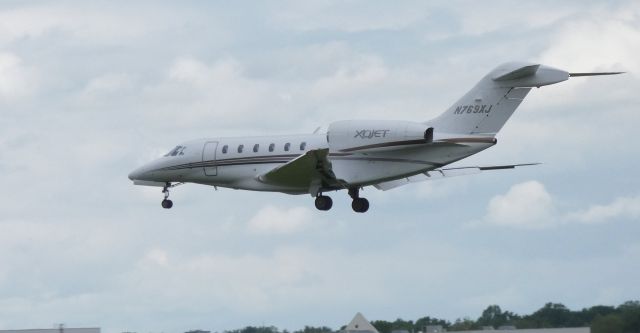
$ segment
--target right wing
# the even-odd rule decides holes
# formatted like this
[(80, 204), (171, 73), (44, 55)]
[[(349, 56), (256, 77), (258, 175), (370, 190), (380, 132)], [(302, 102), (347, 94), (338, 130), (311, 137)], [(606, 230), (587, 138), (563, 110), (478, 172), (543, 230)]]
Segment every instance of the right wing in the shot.
[(314, 197), (321, 188), (330, 187), (344, 187), (341, 181), (337, 179), (333, 172), (331, 163), (327, 158), (329, 150), (327, 147), (323, 149), (316, 149), (308, 151), (287, 163), (258, 176), (259, 180), (265, 183), (283, 186), (303, 188), (307, 188)]
[(456, 176), (475, 174), (485, 171), (510, 169), (514, 169), (516, 167), (537, 165), (541, 163), (526, 163), (524, 164), (514, 164), (508, 165), (486, 166), (460, 167), (448, 168), (444, 168), (428, 171), (412, 176), (391, 181), (379, 183), (374, 185), (377, 189), (385, 191), (411, 183)]

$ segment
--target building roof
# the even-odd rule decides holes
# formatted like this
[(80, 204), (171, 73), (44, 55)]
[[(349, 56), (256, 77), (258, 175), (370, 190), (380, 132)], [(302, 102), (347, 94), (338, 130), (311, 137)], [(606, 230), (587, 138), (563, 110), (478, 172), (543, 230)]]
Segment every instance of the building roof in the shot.
[(345, 331), (366, 332), (380, 333), (359, 311), (345, 329)]

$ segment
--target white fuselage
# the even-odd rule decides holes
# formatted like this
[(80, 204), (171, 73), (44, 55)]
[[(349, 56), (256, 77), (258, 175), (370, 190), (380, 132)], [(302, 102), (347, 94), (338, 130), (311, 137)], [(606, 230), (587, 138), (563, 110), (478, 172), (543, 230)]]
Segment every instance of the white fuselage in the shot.
[(436, 118), (425, 122), (397, 120), (342, 120), (331, 123), (326, 133), (305, 135), (223, 138), (215, 138), (194, 140), (178, 146), (168, 154), (132, 172), (128, 177), (139, 185), (162, 186), (165, 197), (161, 204), (163, 208), (171, 208), (174, 204), (168, 199), (169, 189), (177, 183), (194, 183), (238, 189), (261, 191), (273, 191), (295, 194), (308, 193), (315, 197), (315, 208), (326, 211), (332, 208), (332, 199), (322, 192), (345, 189), (353, 200), (352, 207), (355, 212), (362, 213), (370, 209), (368, 200), (359, 196), (361, 187), (372, 185), (383, 191), (415, 181), (436, 178), (438, 174), (445, 177), (473, 169), (478, 171), (509, 169), (534, 163), (476, 167), (441, 168), (444, 166), (477, 153), (496, 144), (496, 135), (533, 88), (555, 84), (576, 76), (613, 75), (621, 72), (589, 73), (573, 73), (536, 63), (510, 62), (498, 66), (488, 73), (470, 90)]
[[(349, 184), (355, 186), (364, 186), (409, 176), (440, 167), (474, 154), (495, 144), (493, 137), (480, 140), (476, 138), (451, 138), (441, 142), (400, 144), (380, 151), (370, 150), (363, 152), (333, 149), (326, 134), (226, 138), (213, 138), (194, 140), (180, 145), (170, 153), (135, 170), (128, 177), (138, 181), (166, 183), (177, 182), (195, 183), (237, 189), (260, 191), (274, 191), (295, 194), (309, 193), (309, 187), (288, 187), (265, 183), (260, 180), (259, 176), (300, 156), (309, 150), (329, 148), (329, 157), (334, 173)], [(322, 188), (324, 192), (335, 188)]]

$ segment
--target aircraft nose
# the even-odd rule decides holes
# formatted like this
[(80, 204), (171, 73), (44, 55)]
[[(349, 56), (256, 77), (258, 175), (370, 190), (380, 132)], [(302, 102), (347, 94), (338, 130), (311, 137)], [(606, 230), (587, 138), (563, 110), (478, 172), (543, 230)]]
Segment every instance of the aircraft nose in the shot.
[(143, 173), (143, 172), (142, 168), (138, 168), (129, 173), (128, 178), (133, 181), (134, 180), (140, 179)]

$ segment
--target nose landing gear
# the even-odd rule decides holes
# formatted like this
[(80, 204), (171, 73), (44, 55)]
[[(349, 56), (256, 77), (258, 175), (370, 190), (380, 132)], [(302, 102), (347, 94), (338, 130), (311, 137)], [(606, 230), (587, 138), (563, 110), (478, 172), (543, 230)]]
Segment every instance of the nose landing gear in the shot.
[(183, 184), (185, 183), (180, 183), (172, 184), (168, 182), (167, 182), (163, 188), (162, 193), (164, 194), (164, 198), (161, 203), (162, 208), (167, 209), (173, 208), (173, 204), (172, 200), (168, 199), (170, 194), (169, 191), (170, 188), (178, 186)]
[(164, 194), (164, 198), (161, 203), (161, 206), (166, 209), (168, 209), (172, 208), (173, 204), (173, 202), (172, 201), (168, 199), (170, 194), (169, 191), (169, 187), (170, 189), (171, 185), (170, 183), (166, 183), (166, 184), (163, 188), (162, 193)]

